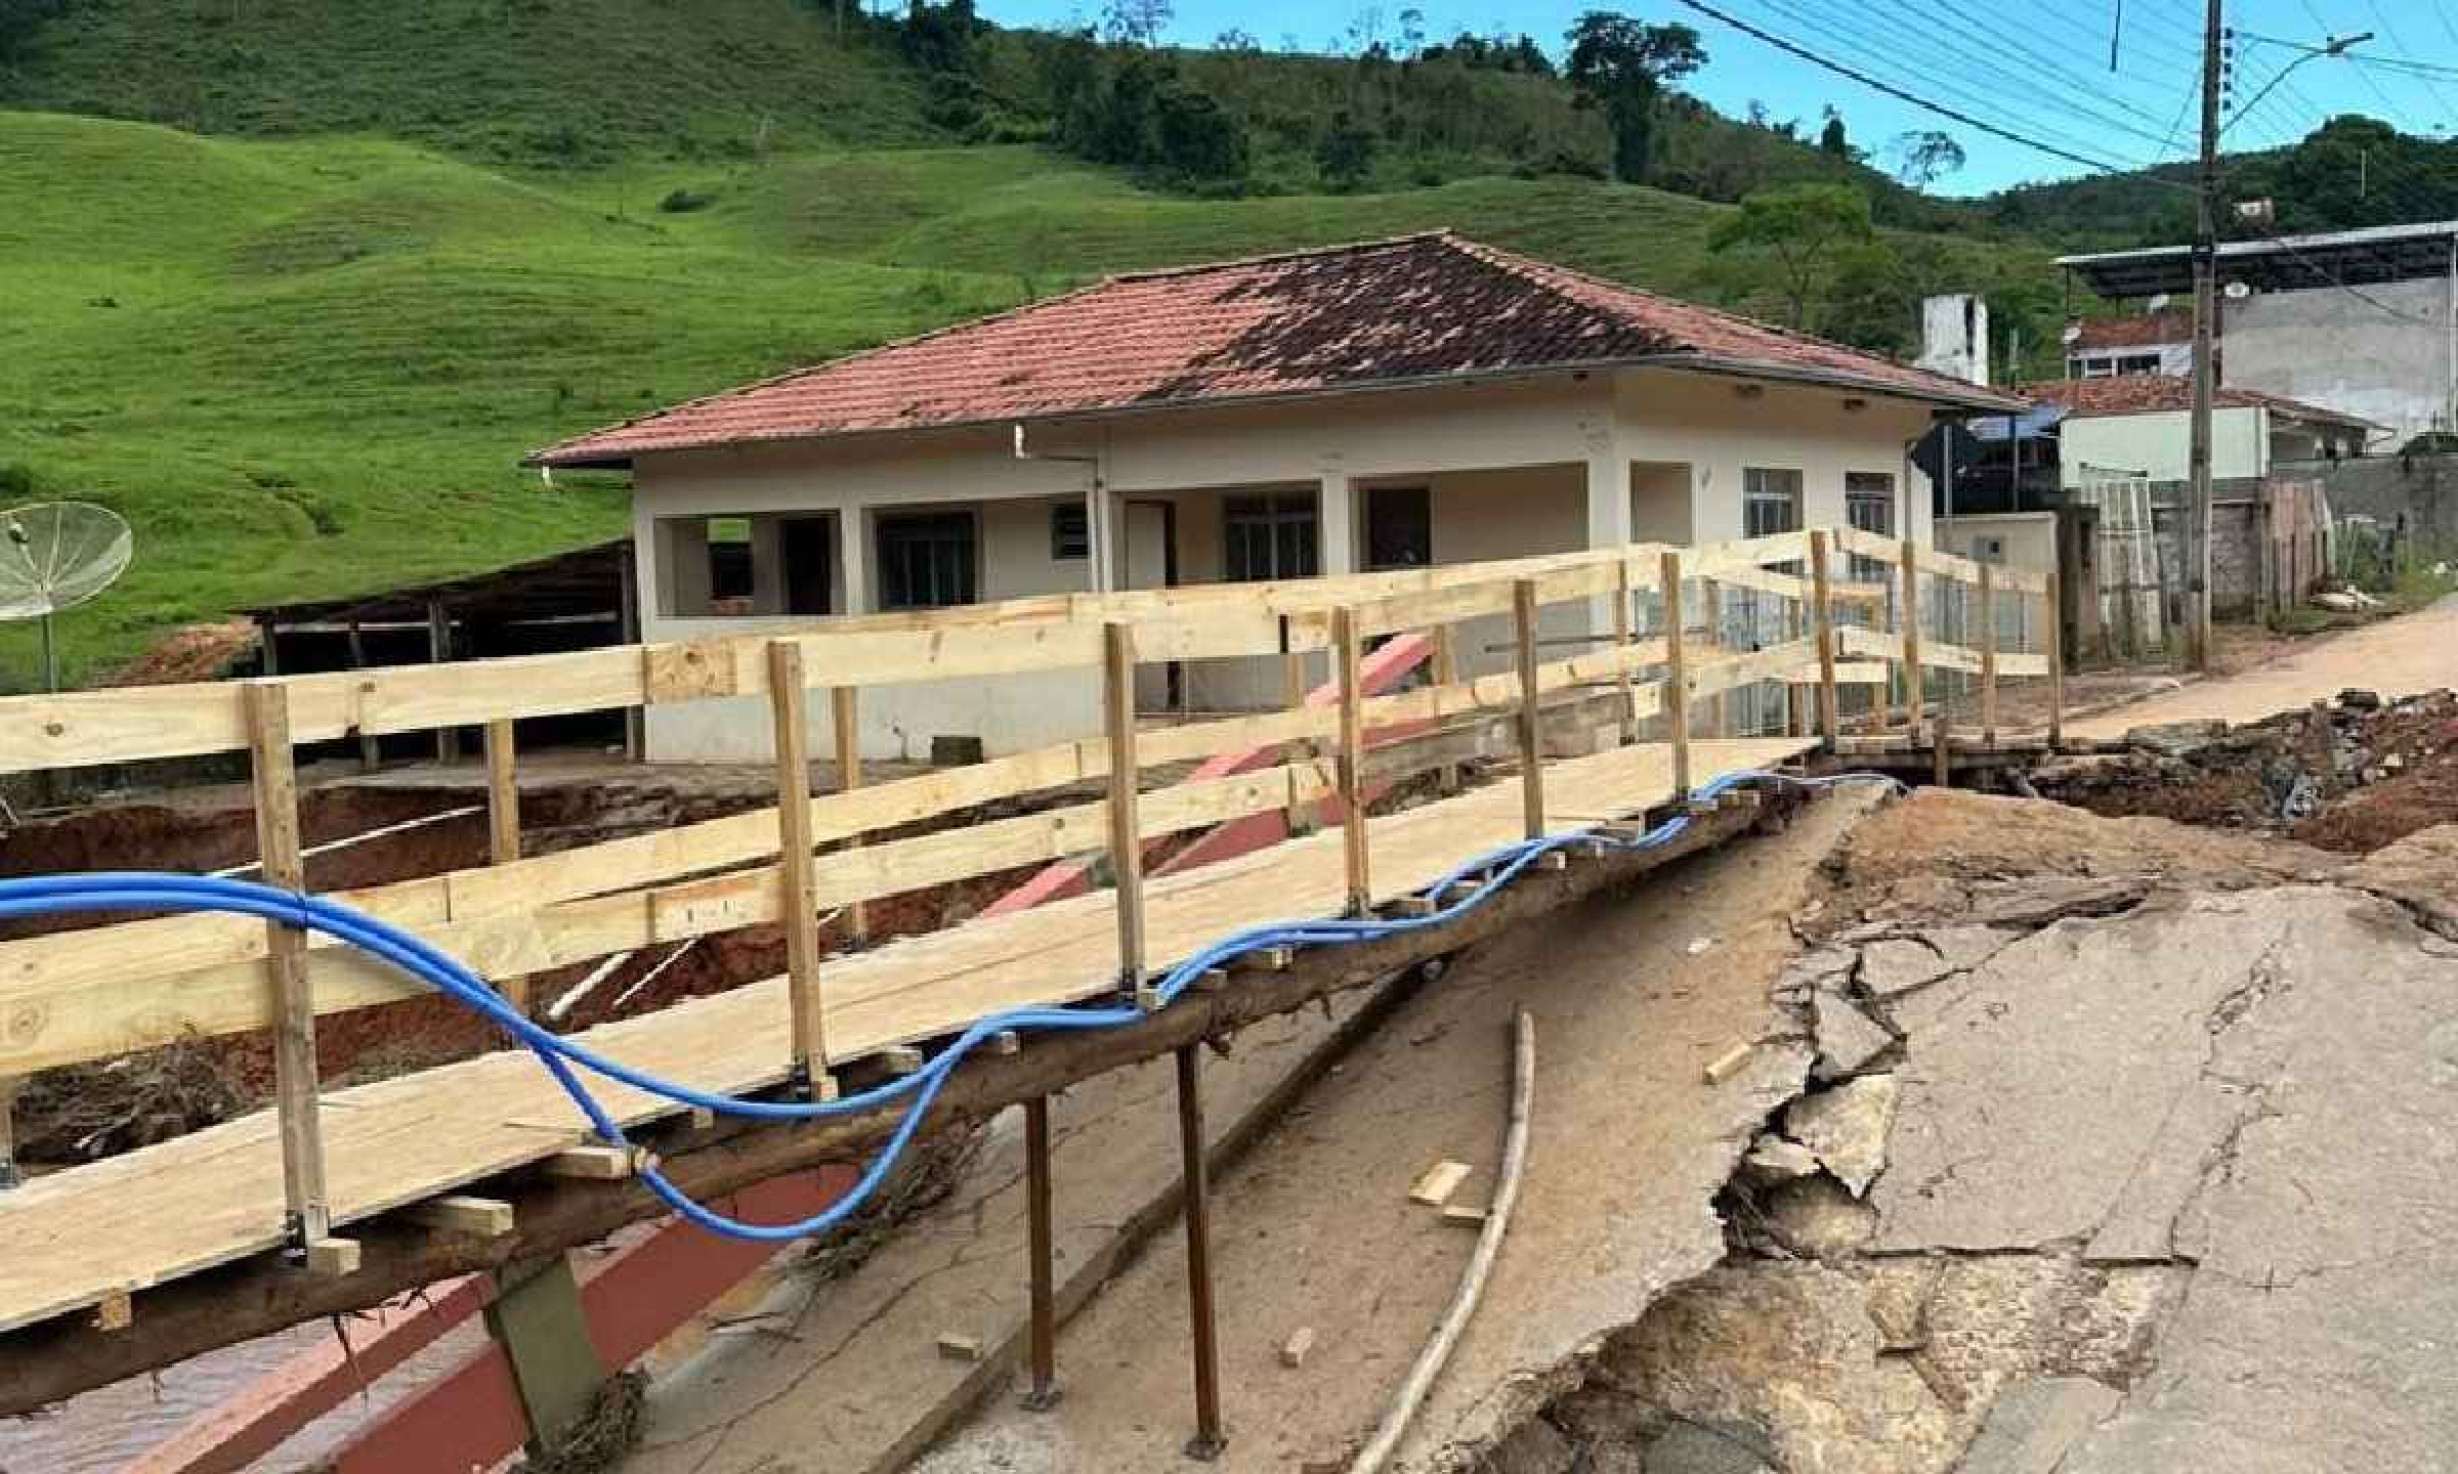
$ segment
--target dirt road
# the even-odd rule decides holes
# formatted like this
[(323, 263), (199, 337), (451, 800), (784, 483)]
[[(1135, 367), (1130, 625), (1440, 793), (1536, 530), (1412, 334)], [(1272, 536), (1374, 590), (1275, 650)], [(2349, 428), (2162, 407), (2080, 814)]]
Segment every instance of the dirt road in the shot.
[(2086, 737), (2115, 737), (2136, 726), (2203, 718), (2245, 722), (2301, 707), (2354, 686), (2392, 697), (2458, 685), (2458, 596), (2451, 596), (2419, 611), (2308, 644), (2285, 658), (2236, 675), (2189, 684), (2181, 689), (2069, 724), (2070, 734)]

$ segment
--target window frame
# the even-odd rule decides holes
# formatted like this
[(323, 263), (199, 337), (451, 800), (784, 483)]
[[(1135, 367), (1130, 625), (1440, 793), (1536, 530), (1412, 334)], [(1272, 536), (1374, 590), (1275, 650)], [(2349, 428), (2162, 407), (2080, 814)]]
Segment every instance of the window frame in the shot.
[[(1321, 575), (1321, 519), (1318, 493), (1310, 491), (1237, 493), (1222, 497), (1222, 569), (1225, 582), (1268, 582)], [(1290, 561), (1303, 566), (1284, 568), (1284, 533), (1297, 535), (1296, 555)], [(1265, 552), (1265, 566), (1257, 570), (1250, 560), (1257, 545)]]
[[(1053, 562), (1084, 561), (1090, 557), (1091, 543), (1089, 508), (1082, 500), (1062, 500), (1051, 502), (1049, 509), (1050, 557)], [(1069, 519), (1073, 524), (1071, 529), (1061, 524)]]
[[(876, 573), (876, 606), (882, 613), (963, 607), (981, 601), (981, 527), (977, 508), (943, 509), (875, 510), (870, 536)], [(910, 585), (912, 566), (895, 555), (904, 550), (891, 544), (909, 541), (914, 546), (929, 550), (928, 590), (920, 596)], [(944, 570), (937, 563), (941, 551), (952, 553), (959, 561), (952, 571), (957, 587), (944, 591), (938, 587)], [(936, 524), (940, 536), (934, 538), (914, 531), (923, 524)], [(961, 528), (961, 536), (944, 535)]]
[[(1800, 468), (1744, 466), (1742, 476), (1741, 513), (1741, 534), (1744, 540), (1800, 531), (1804, 525), (1805, 475)], [(1755, 525), (1759, 508), (1780, 501), (1788, 510), (1786, 525), (1762, 528)], [(1778, 496), (1764, 491), (1761, 478), (1787, 478), (1787, 488)]]

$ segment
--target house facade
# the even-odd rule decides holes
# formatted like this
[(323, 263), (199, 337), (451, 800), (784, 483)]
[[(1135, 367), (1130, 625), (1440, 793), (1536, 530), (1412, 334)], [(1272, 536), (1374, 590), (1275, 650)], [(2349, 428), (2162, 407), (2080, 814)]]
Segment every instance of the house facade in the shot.
[[(2063, 413), (2056, 423), (2061, 484), (2070, 488), (2116, 477), (2178, 483), (2190, 479), (2191, 380), (2152, 373), (2051, 381), (2022, 386), (2021, 393)], [(2211, 475), (2218, 483), (2258, 481), (2287, 466), (2304, 466), (2357, 456), (2381, 427), (2343, 412), (2233, 385), (2213, 391)]]
[[(1133, 276), (586, 435), (531, 457), (547, 467), (628, 467), (633, 481), (641, 629), (650, 641), (744, 633), (781, 620), (924, 609), (1049, 594), (1294, 578), (1564, 552), (1636, 541), (1703, 542), (1844, 522), (1926, 539), (1929, 493), (1906, 452), (1938, 411), (2002, 410), (2016, 401), (1968, 384), (1439, 234)], [(921, 757), (939, 736), (967, 735), (992, 754), (1077, 735), (1097, 724), (1093, 683), (1062, 672), (1031, 691), (958, 682), (910, 686), (861, 714), (866, 756)], [(767, 752), (768, 718), (752, 702), (651, 709), (647, 750), (659, 759), (753, 759)], [(1220, 711), (1277, 703), (1284, 678), (1274, 660), (1143, 671), (1143, 703)], [(1507, 658), (1473, 630), (1460, 642), (1464, 670), (1500, 669)], [(1547, 611), (1559, 638), (1584, 632), (1579, 609)]]

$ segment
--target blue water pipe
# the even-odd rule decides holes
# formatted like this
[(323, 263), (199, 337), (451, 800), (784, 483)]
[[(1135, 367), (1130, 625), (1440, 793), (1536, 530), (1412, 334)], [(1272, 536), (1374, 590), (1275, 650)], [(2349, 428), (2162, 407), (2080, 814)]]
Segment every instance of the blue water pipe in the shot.
[[(625, 1065), (531, 1020), (459, 961), (402, 928), (328, 899), (253, 882), (173, 873), (94, 872), (0, 881), (0, 920), (87, 912), (219, 912), (256, 916), (280, 925), (322, 933), (378, 959), (483, 1016), (530, 1049), (607, 1144), (631, 1150), (627, 1136), (580, 1079), (575, 1067), (686, 1107), (759, 1120), (802, 1120), (863, 1114), (905, 1099), (905, 1113), (850, 1192), (816, 1215), (790, 1224), (757, 1225), (721, 1214), (692, 1199), (651, 1163), (638, 1172), (641, 1181), (680, 1216), (715, 1233), (749, 1241), (782, 1242), (826, 1232), (860, 1209), (894, 1170), (953, 1070), (974, 1048), (1004, 1033), (1085, 1031), (1125, 1026), (1147, 1017), (1141, 1006), (1026, 1007), (981, 1018), (915, 1072), (862, 1092), (822, 1101), (758, 1100), (708, 1092)], [(1481, 905), (1549, 851), (1594, 843), (1635, 851), (1665, 844), (1687, 829), (1691, 819), (1684, 813), (1636, 836), (1576, 830), (1515, 842), (1465, 861), (1420, 890), (1430, 909), (1413, 916), (1338, 918), (1268, 924), (1230, 933), (1170, 967), (1154, 985), (1160, 1007), (1170, 1006), (1205, 973), (1248, 954), (1275, 948), (1351, 945), (1444, 924)], [(1806, 778), (1765, 769), (1721, 775), (1693, 792), (1708, 801), (1749, 782), (1823, 788), (1848, 781), (1896, 782), (1873, 772)], [(1465, 882), (1468, 888), (1448, 902), (1442, 898)]]

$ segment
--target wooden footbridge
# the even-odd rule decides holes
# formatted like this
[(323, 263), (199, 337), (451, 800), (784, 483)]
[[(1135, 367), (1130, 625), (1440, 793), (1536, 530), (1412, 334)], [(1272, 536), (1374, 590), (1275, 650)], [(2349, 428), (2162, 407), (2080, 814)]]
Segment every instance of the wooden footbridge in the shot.
[[(891, 1079), (975, 1021), (1013, 1008), (1146, 996), (1146, 980), (1225, 934), (1263, 921), (1423, 912), (1445, 898), (1425, 892), (1469, 858), (1546, 832), (1615, 835), (1679, 812), (1692, 824), (1658, 850), (1587, 845), (1455, 920), (1362, 944), (1264, 953), (1133, 1025), (1096, 1034), (1005, 1037), (951, 1075), (935, 1120), (968, 1121), (1092, 1074), (1174, 1049), (1197, 1142), (1196, 1045), (1208, 1036), (1382, 976), (1747, 827), (1749, 803), (1693, 801), (1712, 779), (1917, 733), (1939, 752), (2038, 742), (1995, 730), (2001, 681), (2045, 679), (2053, 728), (2059, 667), (2049, 581), (1844, 529), (1683, 550), (1653, 545), (1357, 577), (1068, 597), (777, 627), (738, 638), (516, 659), (0, 700), (0, 772), (243, 751), (251, 762), (264, 876), (300, 885), (293, 748), (338, 738), (478, 724), (486, 730), (496, 863), (334, 897), (417, 933), (517, 1000), (529, 974), (657, 944), (781, 922), (789, 945), (786, 975), (587, 1031), (581, 1040), (624, 1063), (712, 1093), (823, 1094)], [(117, 1158), (34, 1177), (0, 1197), (0, 1412), (14, 1412), (286, 1324), (366, 1306), (449, 1275), (537, 1259), (663, 1209), (634, 1177), (642, 1159), (605, 1144), (530, 1053), (503, 1052), (346, 1089), (319, 1088), (317, 1018), (417, 996), (421, 986), (328, 939), (248, 917), (186, 914), (0, 940), (0, 1079), (192, 1039), (270, 1030), (278, 1075), (272, 1109)], [(772, 808), (555, 854), (520, 855), (512, 723), (523, 718), (744, 696), (769, 701), (781, 802)], [(812, 793), (806, 725), (818, 711), (844, 742), (862, 703), (906, 682), (999, 680), (1071, 668), (1099, 681), (1102, 729), (1078, 740), (897, 780)], [(684, 1192), (712, 1196), (876, 1145), (895, 1112), (789, 1123), (740, 1122), (593, 1080), (600, 1100)], [(1102, 888), (869, 949), (821, 955), (821, 913), (970, 877), (1101, 856)], [(1287, 672), (1281, 709), (1156, 725), (1132, 708), (1139, 662), (1273, 661)], [(1294, 838), (1218, 862), (1146, 877), (1147, 846), (1259, 815), (1287, 815)], [(1373, 696), (1357, 677), (1371, 642), (1412, 632), (1437, 653), (1424, 684)], [(1195, 1323), (1199, 1439), (1219, 1432), (1219, 1388), (1199, 1267)], [(1372, 789), (1426, 772), (1447, 775), (1436, 795), (1362, 819)], [(1046, 1235), (1035, 1265), (1035, 1385), (1050, 1377)], [(1201, 1153), (1189, 1153), (1189, 1252), (1203, 1254)], [(1467, 622), (1508, 632), (1485, 662), (1459, 654)], [(1306, 662), (1327, 665), (1340, 699), (1304, 702)], [(1464, 789), (1446, 779), (1482, 755), (1507, 777)], [(1942, 731), (1953, 695), (1980, 718), (1959, 738)]]

